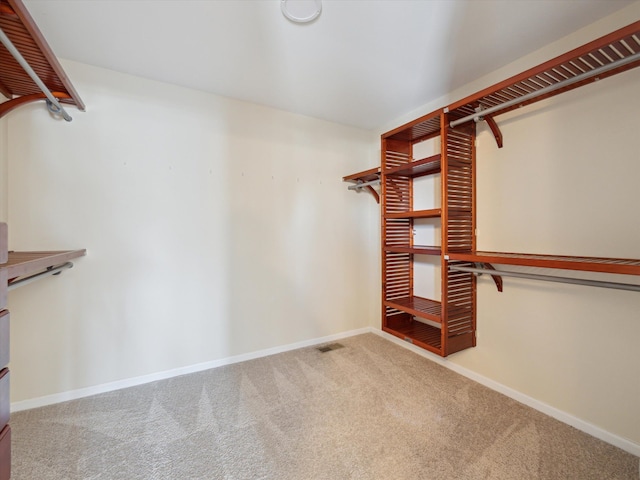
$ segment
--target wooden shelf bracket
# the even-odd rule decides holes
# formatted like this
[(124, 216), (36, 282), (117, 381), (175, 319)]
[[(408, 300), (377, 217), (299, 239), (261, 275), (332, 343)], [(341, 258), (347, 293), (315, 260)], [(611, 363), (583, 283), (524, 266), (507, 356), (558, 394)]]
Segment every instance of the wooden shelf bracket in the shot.
[(348, 187), (349, 190), (359, 191), (365, 189), (374, 196), (377, 203), (380, 203), (380, 197), (378, 192), (372, 187), (380, 185), (380, 167), (375, 168), (343, 177), (343, 181), (350, 182), (356, 182)]

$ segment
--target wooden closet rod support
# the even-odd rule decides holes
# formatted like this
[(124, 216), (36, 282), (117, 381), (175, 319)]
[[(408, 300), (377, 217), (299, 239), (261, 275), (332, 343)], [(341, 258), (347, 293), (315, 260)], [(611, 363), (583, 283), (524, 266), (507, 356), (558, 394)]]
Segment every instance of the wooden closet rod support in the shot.
[(7, 290), (10, 291), (21, 286), (31, 283), (45, 276), (52, 275), (59, 275), (63, 269), (72, 268), (74, 264), (71, 262), (66, 262), (64, 264), (50, 268), (45, 271), (17, 280), (9, 283)]
[(640, 292), (640, 285), (601, 281), (575, 278), (544, 275), (491, 269), (487, 268), (477, 268), (457, 266), (450, 266), (449, 270), (472, 273), (487, 274), (493, 276), (508, 276), (529, 279), (561, 283), (573, 284), (598, 287), (607, 288)]
[(554, 91), (599, 75), (609, 71), (634, 62), (640, 60), (640, 52), (577, 75), (568, 79), (564, 80), (503, 103), (489, 107), (483, 108), (481, 112), (471, 114), (456, 120), (450, 122), (450, 127), (454, 127), (472, 120), (480, 120), (483, 115), (488, 115), (494, 112), (516, 105), (549, 93)]
[(0, 41), (19, 64), (25, 71), (47, 98), (47, 104), (48, 108), (52, 113), (61, 115), (66, 121), (70, 122), (72, 118), (61, 105), (56, 97), (51, 92), (24, 58), (10, 40), (0, 27)]

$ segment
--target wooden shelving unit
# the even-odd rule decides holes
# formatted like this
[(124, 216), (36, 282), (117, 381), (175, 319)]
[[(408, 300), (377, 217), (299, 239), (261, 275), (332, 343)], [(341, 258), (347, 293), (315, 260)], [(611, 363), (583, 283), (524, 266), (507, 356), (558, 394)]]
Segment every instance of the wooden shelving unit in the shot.
[[(493, 268), (494, 264), (633, 275), (640, 275), (640, 259), (627, 259), (477, 251), (475, 233), (475, 122), (486, 120), (496, 139), (498, 146), (502, 148), (502, 136), (495, 117), (512, 110), (630, 69), (640, 65), (640, 21), (625, 27), (431, 113), (383, 134), (381, 140), (381, 167), (344, 178), (360, 181), (368, 174), (381, 175), (382, 330), (443, 356), (475, 346), (476, 310), (476, 286), (474, 273), (463, 269), (476, 269), (480, 266), (493, 277), (501, 291), (502, 285), (500, 271)], [(414, 295), (415, 255), (440, 255), (441, 300), (424, 298)], [(440, 174), (441, 207), (427, 210), (414, 209), (414, 180), (419, 177)], [(415, 219), (440, 218), (441, 246), (414, 245), (412, 233)], [(413, 157), (414, 144), (440, 137), (441, 153), (421, 160)], [(601, 282), (603, 287), (620, 288), (610, 282)], [(542, 280), (543, 275), (532, 275)]]
[[(454, 129), (446, 127), (450, 116), (443, 111), (437, 111), (382, 136), (381, 196), (382, 292), (382, 327), (384, 331), (443, 356), (475, 345), (475, 280), (474, 275), (451, 271), (446, 256), (450, 250), (473, 249), (475, 221), (473, 209), (475, 178), (473, 174), (475, 154), (475, 125)], [(415, 295), (414, 288), (415, 255), (440, 256), (441, 300), (425, 298)], [(438, 208), (414, 211), (414, 180), (421, 177), (440, 174), (441, 204)], [(441, 246), (415, 245), (413, 239), (414, 221), (420, 218), (440, 218)], [(414, 160), (413, 155), (414, 144), (440, 136), (440, 153), (431, 157)]]

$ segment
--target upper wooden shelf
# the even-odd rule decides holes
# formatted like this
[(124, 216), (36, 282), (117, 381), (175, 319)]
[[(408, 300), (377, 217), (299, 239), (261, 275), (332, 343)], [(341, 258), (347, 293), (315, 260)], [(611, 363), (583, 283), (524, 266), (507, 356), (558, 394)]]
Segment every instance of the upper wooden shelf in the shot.
[(407, 141), (415, 143), (430, 138), (437, 137), (441, 132), (443, 117), (443, 110), (440, 109), (399, 127), (382, 135), (382, 139), (389, 140)]
[(521, 107), (631, 69), (640, 65), (640, 20), (625, 27), (570, 51), (449, 105), (445, 110), (450, 113), (450, 120), (477, 114), (477, 108), (497, 108), (491, 115), (496, 116)]
[(52, 267), (58, 266), (76, 258), (86, 255), (86, 249), (78, 250), (52, 251), (8, 252), (8, 261), (4, 264), (0, 265), (0, 270), (6, 270), (9, 283), (16, 278), (38, 273)]
[(497, 264), (514, 265), (556, 269), (573, 270), (617, 274), (640, 275), (640, 259), (628, 259), (593, 257), (582, 257), (515, 253), (493, 252), (478, 251), (474, 252), (449, 252), (448, 259), (453, 260)]
[(640, 20), (627, 26), (482, 90), (449, 105), (445, 108), (437, 110), (385, 133), (381, 136), (383, 140), (415, 143), (438, 136), (446, 128), (445, 119), (454, 122), (467, 116), (482, 117), (482, 113), (476, 109), (497, 109), (484, 118), (493, 122), (491, 118), (515, 109), (631, 69), (640, 66)]
[[(0, 0), (0, 28), (16, 48), (56, 99), (63, 103), (74, 105), (81, 110), (85, 110), (85, 106), (78, 94), (21, 0)], [(0, 104), (0, 117), (17, 107), (30, 102), (47, 99), (45, 95), (2, 43), (0, 43), (0, 93), (5, 96), (8, 100)]]
[(401, 176), (416, 177), (439, 173), (441, 170), (441, 155), (437, 153), (437, 155), (414, 161), (391, 168), (386, 169), (383, 173), (387, 176)]

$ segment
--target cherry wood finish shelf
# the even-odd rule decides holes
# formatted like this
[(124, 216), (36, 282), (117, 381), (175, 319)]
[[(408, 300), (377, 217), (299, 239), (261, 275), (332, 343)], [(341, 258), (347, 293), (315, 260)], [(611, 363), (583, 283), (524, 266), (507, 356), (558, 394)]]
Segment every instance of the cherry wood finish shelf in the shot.
[(400, 212), (386, 213), (384, 218), (391, 219), (397, 219), (420, 218), (440, 218), (442, 210), (438, 208), (438, 209), (421, 210), (415, 211)]
[[(570, 90), (640, 66), (640, 59), (625, 64), (621, 66), (563, 87), (561, 82), (568, 80), (579, 79), (579, 75), (585, 74), (618, 61), (632, 58), (640, 52), (640, 20), (625, 27), (568, 52), (451, 104), (447, 107), (453, 118), (476, 114), (476, 108), (480, 105), (484, 108), (495, 107), (515, 99), (513, 104), (500, 108), (491, 114), (493, 117)], [(529, 98), (530, 94), (559, 83), (560, 88), (533, 98)]]
[(428, 319), (437, 322), (441, 322), (441, 303), (437, 301), (415, 296), (410, 296), (408, 297), (391, 299), (384, 302), (386, 306), (420, 317)]
[[(86, 107), (26, 8), (21, 0), (0, 0), (0, 27), (23, 57), (51, 92), (53, 96), (61, 102), (77, 106), (80, 110), (84, 111)], [(5, 47), (0, 43), (0, 91), (8, 100), (0, 104), (0, 117), (20, 106), (31, 102), (45, 100), (46, 96)]]
[(401, 339), (437, 354), (440, 354), (442, 349), (441, 338), (441, 330), (433, 326), (425, 324), (415, 320), (397, 319), (391, 318), (388, 322), (387, 326), (383, 326), (383, 331), (391, 334)]
[(384, 247), (384, 250), (388, 252), (401, 253), (417, 254), (428, 255), (441, 255), (442, 251), (441, 247), (437, 246), (413, 245), (388, 245)]
[(379, 179), (380, 175), (380, 168), (376, 167), (371, 169), (349, 175), (343, 177), (343, 181), (357, 181), (366, 182), (375, 180)]
[(416, 177), (433, 174), (440, 173), (441, 169), (441, 155), (438, 154), (431, 157), (409, 162), (395, 167), (389, 168), (384, 170), (384, 174), (389, 177), (396, 176), (401, 176)]
[[(352, 189), (359, 184), (365, 183), (379, 183), (380, 177), (380, 167), (370, 169), (343, 177), (343, 181), (351, 182), (355, 184), (348, 188)], [(379, 194), (373, 187), (371, 184), (356, 188), (366, 188), (368, 192), (372, 194), (377, 203), (381, 202), (380, 201)]]
[(493, 252), (477, 251), (475, 252), (450, 252), (448, 257), (452, 260), (458, 260), (472, 262), (524, 266), (556, 269), (573, 270), (617, 274), (640, 275), (640, 259), (625, 259), (598, 257), (582, 257), (515, 253)]

